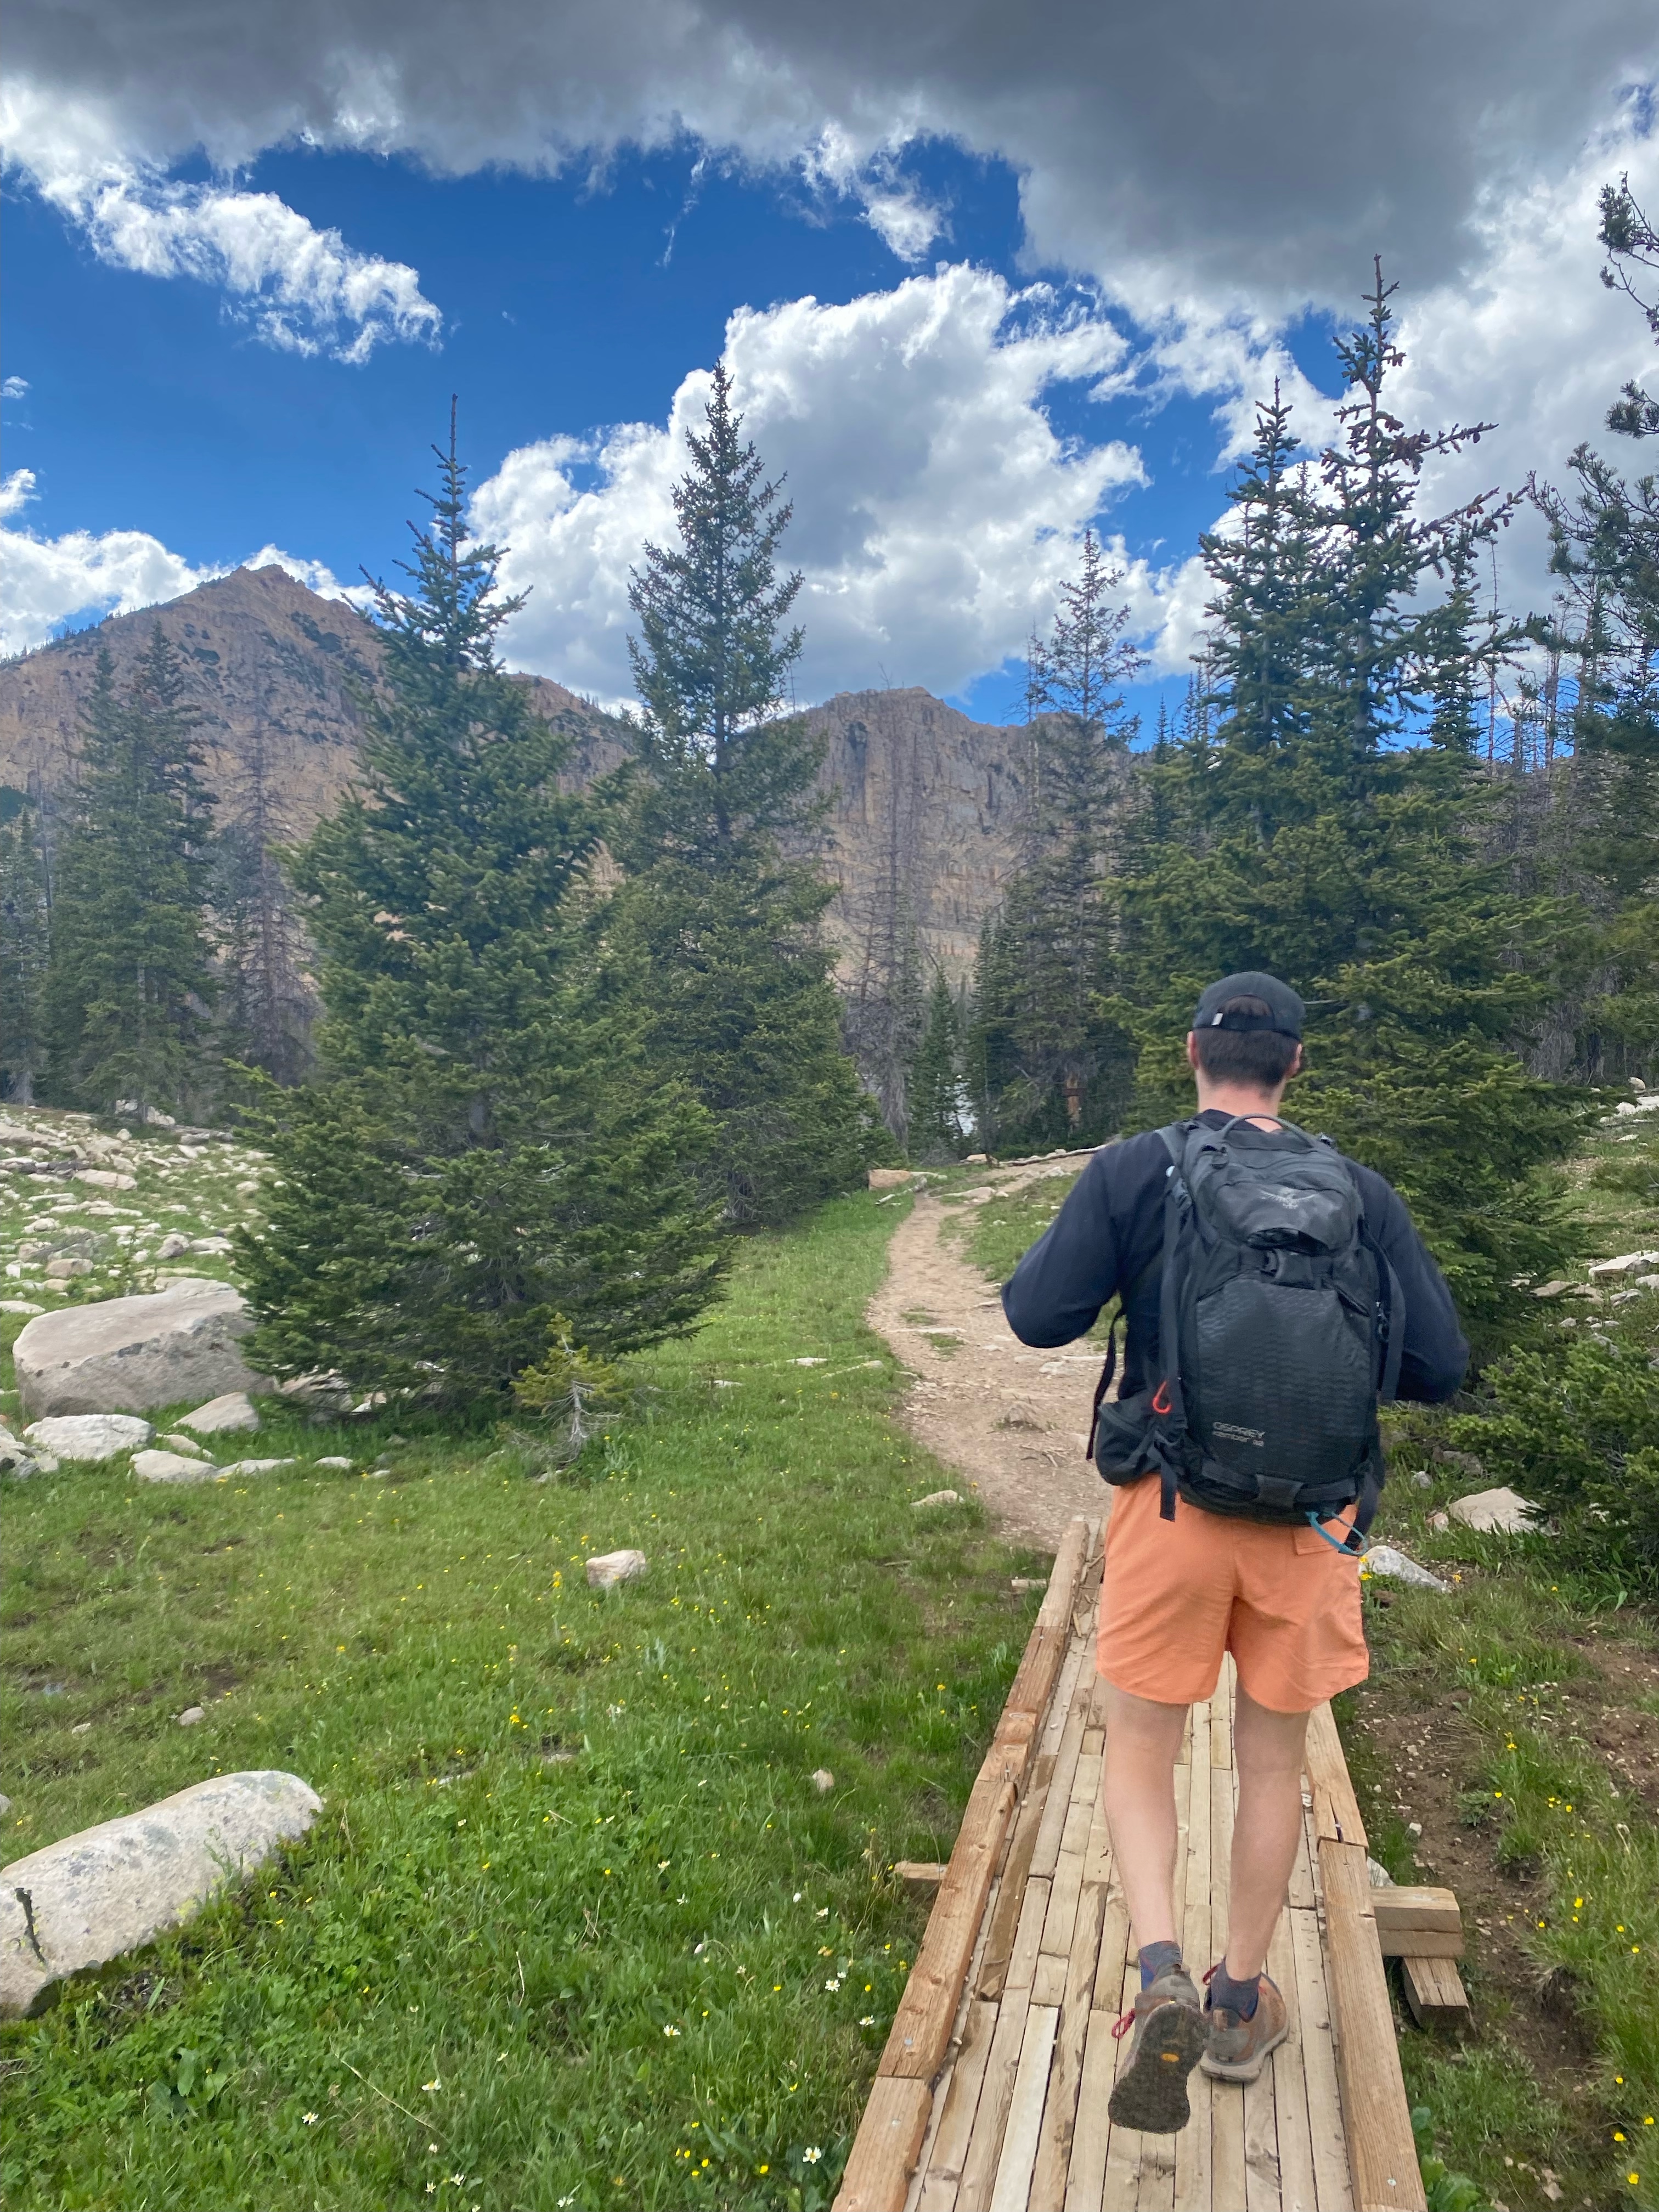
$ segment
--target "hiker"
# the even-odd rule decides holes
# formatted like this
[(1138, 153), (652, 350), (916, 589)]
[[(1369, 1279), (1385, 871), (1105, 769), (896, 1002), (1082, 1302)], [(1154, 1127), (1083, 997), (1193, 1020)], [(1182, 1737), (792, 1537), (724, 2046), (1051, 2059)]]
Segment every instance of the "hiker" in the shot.
[[(1368, 1674), (1357, 1564), (1383, 1476), (1376, 1411), (1380, 1398), (1443, 1402), (1461, 1385), (1468, 1354), (1449, 1291), (1396, 1194), (1382, 1176), (1279, 1118), (1285, 1086), (1303, 1067), (1304, 1001), (1277, 977), (1250, 971), (1214, 982), (1201, 995), (1186, 1045), (1198, 1092), (1194, 1118), (1097, 1151), (1045, 1235), (1024, 1255), (1002, 1295), (1010, 1327), (1029, 1346), (1056, 1347), (1084, 1335), (1114, 1297), (1121, 1301), (1127, 1335), (1120, 1396), (1104, 1400), (1117, 1353), (1115, 1323), (1090, 1449), (1114, 1493), (1106, 1532), (1097, 1665), (1107, 1685), (1103, 1801), (1139, 1956), (1141, 1989), (1118, 2029), (1134, 2037), (1109, 2107), (1117, 2125), (1170, 2134), (1187, 2124), (1192, 2066), (1223, 2081), (1253, 2081), (1288, 2031), (1285, 1998), (1263, 1971), (1301, 1838), (1304, 1742), (1309, 1711)], [(1177, 1843), (1173, 1771), (1189, 1706), (1212, 1695), (1226, 1650), (1237, 1667), (1233, 1746), (1237, 1786), (1225, 1950), (1197, 1990), (1172, 1908)]]

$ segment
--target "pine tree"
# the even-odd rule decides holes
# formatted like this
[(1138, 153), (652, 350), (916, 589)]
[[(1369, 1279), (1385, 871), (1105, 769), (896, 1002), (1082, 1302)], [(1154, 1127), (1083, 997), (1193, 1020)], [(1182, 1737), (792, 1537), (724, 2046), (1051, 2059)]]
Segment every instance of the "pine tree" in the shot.
[[(1543, 629), (1546, 641), (1565, 656), (1577, 672), (1565, 834), (1571, 890), (1594, 921), (1587, 1002), (1580, 1011), (1577, 1058), (1591, 1079), (1617, 1080), (1638, 1073), (1651, 1080), (1659, 1064), (1659, 477), (1648, 471), (1631, 480), (1586, 443), (1571, 455), (1573, 495), (1543, 487), (1534, 494), (1552, 528), (1552, 566), (1564, 580), (1563, 617)], [(1659, 237), (1631, 195), (1627, 179), (1602, 191), (1601, 238), (1611, 258), (1602, 279), (1636, 301), (1659, 340), (1659, 308), (1638, 291), (1632, 268), (1659, 269)], [(1659, 402), (1632, 381), (1608, 412), (1609, 428), (1637, 439), (1659, 434)]]
[(1391, 412), (1386, 385), (1400, 361), (1380, 271), (1364, 325), (1338, 345), (1346, 391), (1338, 438), (1310, 464), (1300, 464), (1281, 400), (1260, 410), (1256, 447), (1232, 487), (1233, 521), (1201, 542), (1218, 591), (1210, 605), (1213, 724), (1143, 771), (1173, 832), (1123, 883), (1128, 982), (1118, 1015), (1142, 1039), (1139, 1112), (1150, 1121), (1190, 1110), (1183, 1039), (1199, 989), (1228, 970), (1264, 968), (1290, 981), (1310, 1003), (1309, 1074), (1292, 1091), (1288, 1110), (1388, 1174), (1413, 1207), (1470, 1317), (1489, 1332), (1517, 1301), (1513, 1282), (1559, 1258), (1562, 1232), (1534, 1176), (1570, 1144), (1581, 1109), (1575, 1096), (1527, 1076), (1520, 1053), (1549, 999), (1566, 919), (1558, 908), (1516, 896), (1502, 859), (1483, 857), (1480, 840), (1490, 789), (1470, 754), (1468, 702), (1474, 678), (1468, 552), (1499, 526), (1510, 504), (1483, 498), (1440, 518), (1418, 513), (1417, 480), (1428, 457), (1457, 450), (1486, 428), (1408, 431)]
[(963, 1053), (961, 1019), (957, 1000), (942, 971), (937, 971), (927, 1003), (926, 1023), (911, 1062), (907, 1086), (908, 1111), (908, 1133), (909, 1158), (922, 1165), (958, 1159), (966, 1147)]
[(82, 725), (80, 781), (58, 858), (44, 1002), (51, 1097), (54, 1103), (109, 1110), (124, 1100), (141, 1116), (153, 1106), (182, 1111), (213, 1082), (207, 1039), (216, 987), (206, 910), (210, 799), (198, 780), (198, 715), (186, 703), (182, 662), (158, 623), (124, 694), (118, 695), (110, 653), (100, 651)]
[(496, 591), (499, 548), (467, 543), (465, 470), (455, 457), (453, 417), (430, 528), (416, 529), (410, 593), (376, 586), (385, 689), (368, 703), (359, 783), (301, 850), (293, 868), (319, 954), (324, 1006), (316, 1079), (290, 1093), (265, 1082), (262, 1123), (276, 1165), (267, 1236), (242, 1247), (259, 1355), (276, 1374), (338, 1366), (356, 1382), (452, 1404), (490, 1403), (559, 1343), (602, 1359), (690, 1327), (717, 1288), (721, 1243), (693, 1173), (707, 1141), (706, 1116), (682, 1087), (653, 1070), (641, 1051), (637, 983), (614, 945), (590, 874), (600, 834), (595, 804), (560, 788), (572, 741), (539, 717), (495, 654), (499, 629), (520, 603)]
[(678, 545), (647, 548), (629, 592), (641, 629), (629, 646), (642, 712), (637, 729), (640, 774), (614, 834), (628, 880), (617, 898), (618, 933), (629, 932), (646, 976), (651, 1056), (658, 1065), (682, 1073), (713, 1117), (716, 1133), (708, 1177), (734, 1224), (775, 1223), (855, 1181), (880, 1145), (878, 1123), (839, 1040), (840, 1013), (819, 923), (831, 892), (811, 865), (784, 852), (823, 811), (815, 785), (823, 750), (801, 720), (781, 712), (802, 633), (785, 628), (801, 578), (777, 574), (777, 550), (791, 515), (732, 410), (729, 376), (715, 368), (705, 433), (689, 436), (691, 465), (673, 491)]
[(1115, 1130), (1127, 1097), (1130, 1057), (1123, 1031), (1100, 1008), (1114, 981), (1114, 914), (1106, 890), (1109, 846), (1127, 780), (1127, 750), (1135, 725), (1124, 713), (1120, 685), (1139, 664), (1124, 635), (1128, 611), (1110, 602), (1120, 582), (1091, 532), (1085, 532), (1078, 579), (1064, 586), (1051, 634), (1032, 642), (1028, 669), (1029, 755), (1020, 860), (986, 944), (977, 988), (979, 1046), (990, 1115), (1009, 1145), (1096, 1142)]
[(25, 805), (0, 826), (0, 1097), (24, 1106), (34, 1103), (34, 1083), (44, 1057), (43, 988), (48, 947), (48, 925), (46, 878), (33, 808)]
[(307, 977), (307, 949), (277, 853), (291, 842), (292, 824), (284, 813), (269, 768), (266, 726), (262, 717), (256, 723), (225, 781), (218, 835), (213, 846), (211, 902), (217, 927), (222, 982), (219, 1046), (227, 1061), (255, 1066), (286, 1085), (300, 1081), (309, 1060), (309, 1030), (315, 1007)]

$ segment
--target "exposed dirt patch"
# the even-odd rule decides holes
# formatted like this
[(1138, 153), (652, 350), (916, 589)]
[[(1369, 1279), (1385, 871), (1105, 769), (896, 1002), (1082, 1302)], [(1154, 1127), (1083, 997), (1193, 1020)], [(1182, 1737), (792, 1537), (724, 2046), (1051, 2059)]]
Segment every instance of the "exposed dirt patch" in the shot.
[[(888, 1277), (869, 1308), (867, 1319), (916, 1377), (901, 1413), (908, 1427), (930, 1450), (961, 1471), (982, 1502), (1009, 1533), (1052, 1552), (1073, 1516), (1103, 1514), (1109, 1493), (1084, 1455), (1101, 1352), (1095, 1346), (1040, 1352), (1019, 1344), (1003, 1317), (995, 1285), (982, 1276), (941, 1231), (956, 1206), (924, 1191), (890, 1242)], [(988, 1172), (984, 1183), (1001, 1196), (1048, 1174), (1074, 1175), (1085, 1153)]]

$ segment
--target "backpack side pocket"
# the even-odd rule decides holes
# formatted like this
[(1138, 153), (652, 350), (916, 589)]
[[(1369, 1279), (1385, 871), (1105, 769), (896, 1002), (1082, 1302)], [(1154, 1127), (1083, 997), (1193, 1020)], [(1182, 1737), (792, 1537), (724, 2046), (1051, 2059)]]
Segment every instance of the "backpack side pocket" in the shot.
[(1099, 1407), (1096, 1430), (1094, 1455), (1098, 1470), (1105, 1481), (1116, 1486), (1133, 1482), (1150, 1471), (1154, 1463), (1147, 1448), (1155, 1420), (1151, 1391), (1142, 1390), (1128, 1399), (1103, 1402)]

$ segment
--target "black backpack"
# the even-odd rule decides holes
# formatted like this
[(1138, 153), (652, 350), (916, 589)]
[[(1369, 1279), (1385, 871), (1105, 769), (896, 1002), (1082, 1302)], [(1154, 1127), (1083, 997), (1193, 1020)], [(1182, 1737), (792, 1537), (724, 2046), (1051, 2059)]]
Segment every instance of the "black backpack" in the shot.
[(1176, 1494), (1208, 1511), (1277, 1524), (1321, 1523), (1357, 1504), (1354, 1523), (1341, 1548), (1362, 1551), (1384, 1479), (1376, 1406), (1395, 1395), (1404, 1328), (1403, 1296), (1396, 1273), (1369, 1231), (1356, 1180), (1330, 1141), (1280, 1121), (1268, 1131), (1240, 1116), (1218, 1131), (1193, 1121), (1159, 1132), (1169, 1152), (1163, 1252), (1146, 1273), (1161, 1267), (1158, 1385), (1127, 1401), (1103, 1403), (1116, 1364), (1115, 1336), (1097, 1395), (1090, 1451), (1108, 1483), (1123, 1484), (1158, 1473), (1164, 1518), (1173, 1520)]

